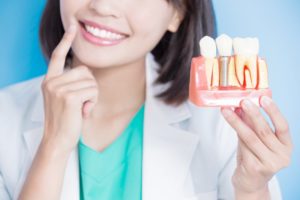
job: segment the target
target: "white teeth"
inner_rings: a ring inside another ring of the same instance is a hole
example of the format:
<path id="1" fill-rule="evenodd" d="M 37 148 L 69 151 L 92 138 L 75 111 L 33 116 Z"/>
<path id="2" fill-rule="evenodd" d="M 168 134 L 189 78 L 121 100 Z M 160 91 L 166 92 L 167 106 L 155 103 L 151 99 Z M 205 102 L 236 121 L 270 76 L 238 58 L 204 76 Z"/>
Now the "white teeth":
<path id="1" fill-rule="evenodd" d="M 216 56 L 216 44 L 214 39 L 208 36 L 206 36 L 202 38 L 199 43 L 200 47 L 201 54 L 203 57 L 210 58 L 215 58 Z"/>
<path id="2" fill-rule="evenodd" d="M 99 29 L 91 26 L 85 25 L 85 27 L 87 31 L 88 32 L 97 37 L 108 39 L 114 39 L 116 40 L 124 38 L 125 36 L 118 34 L 114 33 L 104 30 Z"/>
<path id="3" fill-rule="evenodd" d="M 247 46 L 246 46 L 243 38 L 235 38 L 233 39 L 233 43 L 234 53 L 237 55 L 243 55 L 245 54 L 247 50 Z"/>
<path id="4" fill-rule="evenodd" d="M 264 77 L 260 79 L 267 79 L 267 67 L 263 66 L 258 75 L 258 66 L 257 62 L 259 51 L 259 40 L 256 38 L 234 38 L 233 40 L 227 35 L 223 34 L 216 39 L 216 41 L 212 38 L 208 36 L 203 37 L 199 42 L 201 54 L 205 59 L 207 82 L 209 86 L 215 86 L 220 83 L 212 80 L 221 80 L 221 77 L 218 77 L 219 73 L 218 69 L 219 69 L 216 56 L 217 48 L 220 57 L 231 57 L 233 48 L 235 56 L 229 63 L 229 70 L 228 79 L 231 86 L 241 86 L 247 88 L 256 88 L 258 85 L 260 88 L 264 88 L 268 87 L 267 81 L 263 83 L 259 83 L 258 80 L 261 81 L 257 76 Z"/>
<path id="5" fill-rule="evenodd" d="M 220 56 L 231 56 L 232 54 L 232 48 L 233 44 L 232 40 L 228 35 L 224 34 L 220 35 L 216 40 L 216 42 L 218 50 Z"/>
<path id="6" fill-rule="evenodd" d="M 250 53 L 253 55 L 258 55 L 259 51 L 259 42 L 258 38 L 248 38 L 246 39 L 248 46 L 249 44 Z"/>
<path id="7" fill-rule="evenodd" d="M 240 55 L 249 56 L 258 55 L 259 51 L 259 42 L 257 38 L 244 38 L 246 39 L 240 38 L 234 38 L 233 43 L 233 45 L 234 51 L 236 55 Z"/>

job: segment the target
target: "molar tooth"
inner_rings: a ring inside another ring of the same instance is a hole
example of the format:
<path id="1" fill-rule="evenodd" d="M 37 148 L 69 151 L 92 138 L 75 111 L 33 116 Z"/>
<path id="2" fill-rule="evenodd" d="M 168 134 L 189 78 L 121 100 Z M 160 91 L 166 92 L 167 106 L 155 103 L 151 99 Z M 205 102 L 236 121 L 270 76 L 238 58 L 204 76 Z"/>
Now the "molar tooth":
<path id="1" fill-rule="evenodd" d="M 206 36 L 202 38 L 199 43 L 200 47 L 201 54 L 204 58 L 205 56 L 205 67 L 207 82 L 209 88 L 211 87 L 218 86 L 219 82 L 219 75 L 218 62 L 216 58 L 216 44 L 214 39 L 208 36 Z"/>
<path id="2" fill-rule="evenodd" d="M 247 52 L 249 56 L 258 55 L 259 51 L 259 40 L 256 38 L 246 38 L 245 41 L 248 48 L 247 47 Z"/>
<path id="3" fill-rule="evenodd" d="M 244 39 L 240 38 L 236 38 L 233 40 L 233 44 L 235 55 L 236 53 L 235 61 L 237 78 L 241 86 L 245 86 L 247 88 L 255 88 L 257 85 L 257 57 L 259 49 L 259 42 L 257 38 L 246 38 Z M 247 69 L 250 71 L 246 73 L 245 73 Z M 248 76 L 246 80 L 245 78 L 246 74 Z"/>

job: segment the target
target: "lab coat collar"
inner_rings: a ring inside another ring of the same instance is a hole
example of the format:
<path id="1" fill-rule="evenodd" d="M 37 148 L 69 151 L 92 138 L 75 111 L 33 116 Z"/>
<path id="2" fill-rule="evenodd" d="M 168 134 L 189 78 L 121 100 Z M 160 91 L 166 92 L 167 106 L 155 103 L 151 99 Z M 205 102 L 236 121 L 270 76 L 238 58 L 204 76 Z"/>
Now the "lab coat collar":
<path id="1" fill-rule="evenodd" d="M 143 163 L 142 185 L 143 195 L 143 200 L 164 199 L 180 200 L 184 199 L 184 195 L 183 188 L 185 179 L 188 175 L 189 168 L 192 158 L 194 152 L 199 139 L 197 134 L 185 130 L 180 124 L 191 117 L 191 113 L 186 102 L 176 107 L 171 105 L 168 105 L 153 96 L 168 87 L 168 85 L 152 85 L 158 75 L 157 70 L 159 65 L 155 62 L 153 54 L 148 54 L 146 60 L 146 97 L 144 117 Z M 31 117 L 31 122 L 32 126 L 24 133 L 25 141 L 32 157 L 33 158 L 42 137 L 44 116 L 43 109 L 43 97 L 41 91 L 36 99 Z M 77 148 L 71 154 L 67 167 L 62 193 L 62 199 L 66 199 L 79 200 L 79 174 Z"/>

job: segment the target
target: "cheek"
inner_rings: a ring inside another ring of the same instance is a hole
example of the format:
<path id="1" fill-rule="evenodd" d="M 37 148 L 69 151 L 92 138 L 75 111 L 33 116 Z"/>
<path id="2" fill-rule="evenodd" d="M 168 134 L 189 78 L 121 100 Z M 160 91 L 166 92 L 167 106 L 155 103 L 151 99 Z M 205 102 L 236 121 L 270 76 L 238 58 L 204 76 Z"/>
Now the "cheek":
<path id="1" fill-rule="evenodd" d="M 60 0 L 60 10 L 61 18 L 63 25 L 64 28 L 68 27 L 70 23 L 72 18 L 76 19 L 75 13 L 76 15 L 77 10 L 79 10 L 79 8 L 83 6 L 81 2 L 80 4 L 81 1 L 67 0 Z"/>
<path id="2" fill-rule="evenodd" d="M 168 4 L 167 4 L 166 0 L 148 0 L 138 7 L 137 9 L 137 5 L 131 9 L 128 9 L 130 13 L 128 13 L 128 20 L 135 35 L 143 38 L 148 37 L 150 38 L 155 37 L 161 37 L 166 31 L 171 20 L 174 11 L 172 7 Z M 145 9 L 138 9 L 143 8 Z"/>

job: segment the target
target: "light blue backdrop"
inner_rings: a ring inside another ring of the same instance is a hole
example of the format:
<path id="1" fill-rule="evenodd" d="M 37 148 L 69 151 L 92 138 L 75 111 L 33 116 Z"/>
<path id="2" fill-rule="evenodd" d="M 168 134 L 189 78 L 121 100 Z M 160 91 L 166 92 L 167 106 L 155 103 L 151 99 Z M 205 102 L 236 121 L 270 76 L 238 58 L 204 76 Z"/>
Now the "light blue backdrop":
<path id="1" fill-rule="evenodd" d="M 233 37 L 238 36 L 255 36 L 259 37 L 261 44 L 261 55 L 267 59 L 269 67 L 270 84 L 273 90 L 274 98 L 289 121 L 293 137 L 295 147 L 292 165 L 278 174 L 285 199 L 292 200 L 300 200 L 300 185 L 300 105 L 300 63 L 300 1 L 296 0 L 277 1 L 271 0 L 214 0 L 219 33 L 226 33 Z M 23 1 L 19 0 L 0 1 L 0 24 L 1 28 L 0 37 L 0 87 L 2 87 L 37 76 L 45 72 L 46 66 L 39 48 L 37 33 L 39 20 L 45 1 L 43 0 L 38 1 L 30 0 Z"/>

